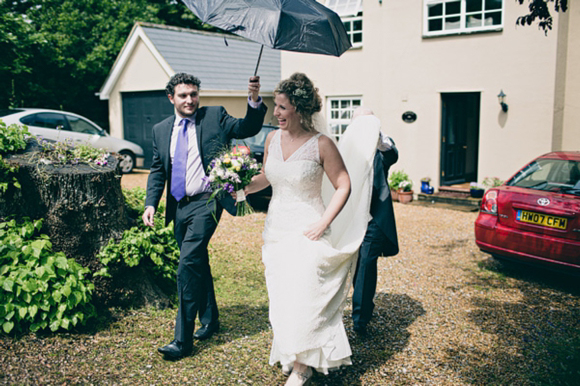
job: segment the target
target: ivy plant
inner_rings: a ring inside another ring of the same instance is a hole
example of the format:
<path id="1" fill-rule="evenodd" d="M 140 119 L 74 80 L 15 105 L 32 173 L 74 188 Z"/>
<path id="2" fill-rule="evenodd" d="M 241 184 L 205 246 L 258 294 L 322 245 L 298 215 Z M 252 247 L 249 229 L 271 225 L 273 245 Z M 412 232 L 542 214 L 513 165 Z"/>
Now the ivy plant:
<path id="1" fill-rule="evenodd" d="M 42 220 L 25 220 L 22 224 L 12 220 L 0 223 L 0 297 L 0 319 L 1 331 L 7 334 L 17 332 L 36 331 L 48 328 L 52 331 L 67 329 L 84 323 L 95 314 L 91 299 L 93 284 L 84 276 L 90 272 L 74 260 L 66 257 L 63 253 L 54 253 L 48 236 L 41 234 Z"/>

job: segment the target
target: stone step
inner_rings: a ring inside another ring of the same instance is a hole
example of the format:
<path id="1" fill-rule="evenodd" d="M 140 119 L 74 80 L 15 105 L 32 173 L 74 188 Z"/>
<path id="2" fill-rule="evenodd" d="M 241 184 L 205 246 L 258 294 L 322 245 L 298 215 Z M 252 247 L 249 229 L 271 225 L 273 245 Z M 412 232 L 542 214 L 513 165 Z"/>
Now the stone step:
<path id="1" fill-rule="evenodd" d="M 469 196 L 469 191 L 466 196 L 460 192 L 454 192 L 454 195 L 452 195 L 448 192 L 443 193 L 438 191 L 437 193 L 431 194 L 418 193 L 417 196 L 418 201 L 433 203 L 438 203 L 450 205 L 460 206 L 466 209 L 475 211 L 479 210 L 481 202 L 481 198 L 473 198 Z"/>

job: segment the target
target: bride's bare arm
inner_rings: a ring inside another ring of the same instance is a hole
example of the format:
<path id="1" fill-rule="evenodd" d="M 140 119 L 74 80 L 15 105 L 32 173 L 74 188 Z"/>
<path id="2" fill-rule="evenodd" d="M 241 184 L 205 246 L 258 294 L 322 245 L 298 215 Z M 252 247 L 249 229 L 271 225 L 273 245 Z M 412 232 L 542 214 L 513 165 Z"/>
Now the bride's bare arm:
<path id="1" fill-rule="evenodd" d="M 321 219 L 317 222 L 311 225 L 304 233 L 310 240 L 318 240 L 343 208 L 351 192 L 351 186 L 349 176 L 343 160 L 336 146 L 332 140 L 325 136 L 320 136 L 319 141 L 320 157 L 324 170 L 333 186 L 336 190 L 331 199 Z"/>
<path id="2" fill-rule="evenodd" d="M 268 151 L 270 143 L 272 138 L 276 131 L 271 131 L 268 135 L 265 142 L 264 149 L 264 155 L 262 167 L 262 170 L 260 174 L 252 178 L 252 182 L 245 188 L 245 193 L 250 194 L 255 193 L 264 189 L 268 187 L 270 184 L 266 177 L 264 173 L 264 166 L 266 162 L 268 155 Z"/>

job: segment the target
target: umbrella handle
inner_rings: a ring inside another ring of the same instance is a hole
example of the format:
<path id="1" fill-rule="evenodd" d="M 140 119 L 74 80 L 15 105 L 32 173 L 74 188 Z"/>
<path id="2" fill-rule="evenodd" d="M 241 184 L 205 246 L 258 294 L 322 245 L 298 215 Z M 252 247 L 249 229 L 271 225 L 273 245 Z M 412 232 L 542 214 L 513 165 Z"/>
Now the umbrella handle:
<path id="1" fill-rule="evenodd" d="M 255 77 L 257 74 L 257 73 L 259 66 L 263 50 L 264 46 L 265 45 L 261 45 L 261 47 L 259 55 L 256 66 L 254 74 Z"/>

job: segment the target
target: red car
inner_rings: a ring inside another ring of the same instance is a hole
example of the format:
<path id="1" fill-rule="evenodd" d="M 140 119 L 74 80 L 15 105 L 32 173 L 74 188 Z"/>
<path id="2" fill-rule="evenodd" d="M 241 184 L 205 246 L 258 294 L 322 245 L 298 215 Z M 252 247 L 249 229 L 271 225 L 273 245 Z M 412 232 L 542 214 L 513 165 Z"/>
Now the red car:
<path id="1" fill-rule="evenodd" d="M 476 243 L 481 250 L 496 256 L 542 265 L 553 268 L 562 268 L 570 273 L 580 274 L 580 152 L 553 152 L 538 157 L 524 167 L 501 186 L 487 190 L 482 201 L 479 215 L 475 223 L 475 235 Z"/>

